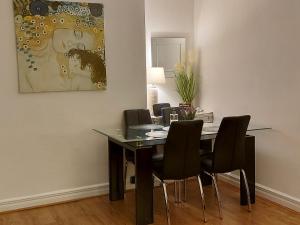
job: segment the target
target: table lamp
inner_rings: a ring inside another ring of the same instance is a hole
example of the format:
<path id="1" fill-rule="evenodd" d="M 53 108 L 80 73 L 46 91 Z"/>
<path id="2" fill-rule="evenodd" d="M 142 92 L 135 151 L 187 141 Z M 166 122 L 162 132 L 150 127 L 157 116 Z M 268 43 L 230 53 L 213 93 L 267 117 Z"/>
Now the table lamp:
<path id="1" fill-rule="evenodd" d="M 165 77 L 164 68 L 160 67 L 151 67 L 147 72 L 147 83 L 149 84 L 148 88 L 149 98 L 149 103 L 152 108 L 152 105 L 158 103 L 158 88 L 154 85 L 159 84 L 161 84 L 165 83 Z"/>

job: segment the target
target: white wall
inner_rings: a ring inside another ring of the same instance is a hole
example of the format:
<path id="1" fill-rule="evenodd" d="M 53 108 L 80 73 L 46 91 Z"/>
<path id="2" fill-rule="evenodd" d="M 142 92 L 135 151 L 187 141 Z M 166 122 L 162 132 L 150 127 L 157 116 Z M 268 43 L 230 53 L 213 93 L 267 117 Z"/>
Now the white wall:
<path id="1" fill-rule="evenodd" d="M 145 0 L 146 28 L 146 50 L 147 54 L 146 58 L 147 62 L 147 67 L 151 67 L 152 63 L 151 48 L 151 37 L 183 37 L 187 38 L 187 50 L 191 50 L 193 48 L 194 28 L 194 9 L 193 11 L 194 4 L 194 0 Z M 178 106 L 179 103 L 182 102 L 176 91 L 176 87 L 174 78 L 167 78 L 166 83 L 162 85 L 158 85 L 158 102 L 169 102 L 173 106 Z"/>
<path id="2" fill-rule="evenodd" d="M 196 43 L 200 50 L 201 56 L 201 86 L 200 103 L 203 108 L 214 111 L 219 117 L 229 115 L 248 114 L 252 115 L 252 123 L 273 127 L 273 131 L 256 132 L 257 142 L 257 182 L 267 187 L 282 192 L 295 199 L 300 197 L 300 107 L 299 103 L 300 91 L 300 28 L 299 24 L 300 18 L 300 2 L 296 0 L 283 1 L 279 0 L 229 0 L 225 1 L 195 0 Z"/>
<path id="3" fill-rule="evenodd" d="M 138 0 L 123 1 L 115 0 L 101 0 L 104 5 L 108 88 L 107 91 L 93 92 L 70 92 L 58 93 L 18 94 L 18 81 L 12 1 L 0 1 L 0 26 L 2 31 L 0 46 L 0 69 L 0 103 L 1 107 L 0 126 L 0 201 L 8 198 L 28 196 L 53 191 L 76 188 L 89 185 L 105 183 L 108 181 L 108 160 L 106 139 L 90 129 L 115 126 L 120 126 L 122 117 L 122 110 L 129 108 L 135 108 L 146 107 L 145 42 L 144 1 Z"/>

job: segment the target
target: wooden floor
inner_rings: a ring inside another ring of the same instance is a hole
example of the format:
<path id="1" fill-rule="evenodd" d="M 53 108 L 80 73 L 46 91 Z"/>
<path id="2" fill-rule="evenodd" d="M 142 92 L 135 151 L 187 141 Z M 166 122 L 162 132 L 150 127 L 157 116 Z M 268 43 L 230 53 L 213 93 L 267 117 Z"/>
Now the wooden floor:
<path id="1" fill-rule="evenodd" d="M 107 196 L 86 199 L 68 203 L 27 210 L 9 213 L 0 215 L 0 225 L 126 225 L 135 224 L 135 220 L 134 191 L 126 192 L 125 201 L 110 202 Z M 204 187 L 205 196 L 207 203 L 207 216 L 208 220 L 207 225 L 246 225 L 250 224 L 261 225 L 284 225 L 282 224 L 296 225 L 300 225 L 300 214 L 257 197 L 257 202 L 253 207 L 252 213 L 247 213 L 247 207 L 241 207 L 239 204 L 239 190 L 236 188 L 224 182 L 219 182 L 221 195 L 223 200 L 223 208 L 224 220 L 218 219 L 218 212 L 217 203 L 213 192 L 211 186 Z M 190 225 L 203 224 L 202 217 L 199 189 L 195 181 L 189 181 L 188 186 L 188 202 L 181 205 L 174 205 L 173 188 L 170 184 L 168 190 L 170 198 L 171 218 L 172 225 Z M 154 199 L 155 225 L 167 224 L 163 197 L 161 188 L 156 188 L 154 192 Z"/>

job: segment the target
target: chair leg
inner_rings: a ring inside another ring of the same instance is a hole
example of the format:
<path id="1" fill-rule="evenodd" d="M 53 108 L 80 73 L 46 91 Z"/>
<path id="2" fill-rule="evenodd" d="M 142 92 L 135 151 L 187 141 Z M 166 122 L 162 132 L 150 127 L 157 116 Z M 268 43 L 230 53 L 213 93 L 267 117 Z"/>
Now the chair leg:
<path id="1" fill-rule="evenodd" d="M 174 183 L 174 189 L 175 203 L 181 203 L 181 181 L 176 180 Z"/>
<path id="2" fill-rule="evenodd" d="M 216 175 L 217 174 L 211 174 L 215 177 L 216 183 L 218 183 L 218 179 Z M 218 198 L 217 193 L 218 192 L 214 191 L 214 195 L 217 199 Z M 214 182 L 212 182 L 212 186 L 214 189 L 215 191 L 215 186 Z"/>
<path id="3" fill-rule="evenodd" d="M 207 221 L 205 214 L 205 209 L 206 207 L 204 195 L 203 188 L 201 180 L 200 175 L 196 178 L 198 178 L 198 180 L 201 196 L 202 204 L 203 218 L 204 222 L 208 222 Z"/>
<path id="4" fill-rule="evenodd" d="M 166 207 L 167 219 L 168 225 L 172 224 L 171 223 L 170 220 L 170 212 L 168 202 L 168 198 L 166 186 L 166 182 L 165 184 L 162 180 L 162 183 L 164 194 L 165 203 Z"/>
<path id="5" fill-rule="evenodd" d="M 183 202 L 186 202 L 187 200 L 187 189 L 186 191 L 187 182 L 185 178 L 183 181 Z"/>
<path id="6" fill-rule="evenodd" d="M 217 183 L 218 183 L 218 174 L 215 173 L 213 174 L 215 178 Z"/>
<path id="7" fill-rule="evenodd" d="M 250 213 L 252 209 L 251 210 L 251 205 L 250 194 L 249 187 L 245 171 L 242 169 L 241 170 L 243 177 L 246 189 L 247 194 L 248 210 Z"/>
<path id="8" fill-rule="evenodd" d="M 212 173 L 211 176 L 214 184 L 215 190 L 217 197 L 218 204 L 219 210 L 219 215 L 221 219 L 223 219 L 222 210 L 222 205 L 220 195 L 218 188 L 216 179 L 214 175 Z"/>
<path id="9" fill-rule="evenodd" d="M 174 195 L 175 203 L 177 203 L 178 199 L 178 190 L 177 183 L 178 182 L 174 181 Z"/>
<path id="10" fill-rule="evenodd" d="M 178 185 L 178 203 L 182 203 L 181 192 L 182 191 L 181 188 L 181 181 L 177 181 Z"/>

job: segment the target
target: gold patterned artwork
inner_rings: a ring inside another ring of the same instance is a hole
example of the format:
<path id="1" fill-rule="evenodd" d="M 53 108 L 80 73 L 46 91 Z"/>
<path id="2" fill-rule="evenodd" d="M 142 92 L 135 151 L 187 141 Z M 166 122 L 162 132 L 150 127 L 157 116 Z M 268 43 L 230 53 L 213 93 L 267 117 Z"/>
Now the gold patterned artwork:
<path id="1" fill-rule="evenodd" d="M 21 93 L 56 91 L 104 90 L 107 86 L 105 56 L 104 29 L 104 24 L 103 5 L 96 3 L 63 2 L 55 1 L 33 0 L 13 0 L 14 4 L 14 8 L 17 50 L 19 81 L 19 89 Z"/>

